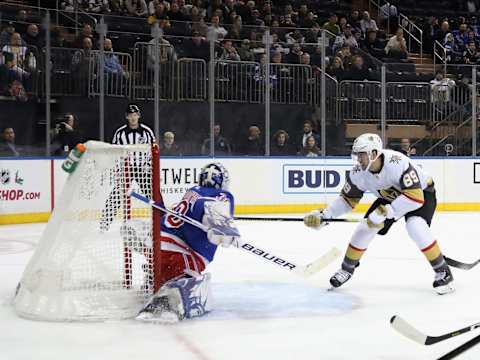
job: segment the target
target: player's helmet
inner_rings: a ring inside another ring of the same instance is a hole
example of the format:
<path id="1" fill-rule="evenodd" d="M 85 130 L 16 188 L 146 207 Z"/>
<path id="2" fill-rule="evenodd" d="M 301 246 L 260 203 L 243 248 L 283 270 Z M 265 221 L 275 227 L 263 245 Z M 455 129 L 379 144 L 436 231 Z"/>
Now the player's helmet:
<path id="1" fill-rule="evenodd" d="M 127 107 L 125 115 L 127 117 L 129 113 L 138 113 L 138 114 L 141 118 L 141 114 L 139 106 L 133 103 L 132 103 L 127 106 Z"/>
<path id="2" fill-rule="evenodd" d="M 383 143 L 381 139 L 377 134 L 370 133 L 366 133 L 361 135 L 355 139 L 352 148 L 352 157 L 355 162 L 359 162 L 357 157 L 358 153 L 367 153 L 369 159 L 369 163 L 366 169 L 367 171 L 371 165 L 378 157 L 381 153 L 383 148 Z M 373 160 L 371 157 L 373 150 L 377 150 L 377 155 Z"/>
<path id="3" fill-rule="evenodd" d="M 229 185 L 229 174 L 226 168 L 222 164 L 218 163 L 210 163 L 201 168 L 199 178 L 199 185 L 203 187 L 210 187 L 223 190 L 227 190 Z"/>

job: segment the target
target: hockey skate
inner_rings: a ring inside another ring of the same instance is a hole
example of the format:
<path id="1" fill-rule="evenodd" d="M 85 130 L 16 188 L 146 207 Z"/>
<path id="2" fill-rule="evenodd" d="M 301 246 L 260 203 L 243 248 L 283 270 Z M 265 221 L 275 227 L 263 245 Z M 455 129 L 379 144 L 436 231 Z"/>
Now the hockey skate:
<path id="1" fill-rule="evenodd" d="M 452 284 L 453 278 L 450 268 L 446 265 L 441 267 L 435 271 L 435 279 L 433 283 L 434 290 L 440 295 L 442 295 L 453 292 L 454 288 Z"/>
<path id="2" fill-rule="evenodd" d="M 339 269 L 330 279 L 330 283 L 334 289 L 339 287 L 349 280 L 353 274 L 353 272 L 349 272 L 345 270 L 341 269 Z"/>

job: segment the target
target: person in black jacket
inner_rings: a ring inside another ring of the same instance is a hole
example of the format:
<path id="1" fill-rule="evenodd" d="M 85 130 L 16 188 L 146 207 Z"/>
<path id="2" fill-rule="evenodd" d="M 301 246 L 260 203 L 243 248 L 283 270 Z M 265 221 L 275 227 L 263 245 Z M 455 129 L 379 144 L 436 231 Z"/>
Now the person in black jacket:
<path id="1" fill-rule="evenodd" d="M 284 130 L 278 130 L 273 137 L 273 141 L 270 154 L 272 156 L 286 156 L 295 155 L 295 150 L 293 146 L 289 142 L 289 134 Z"/>
<path id="2" fill-rule="evenodd" d="M 62 120 L 56 124 L 54 131 L 54 141 L 58 146 L 54 151 L 54 155 L 62 155 L 67 154 L 71 150 L 79 143 L 83 142 L 83 137 L 81 133 L 78 129 L 78 122 L 75 117 L 73 113 L 68 113 L 64 115 Z"/>

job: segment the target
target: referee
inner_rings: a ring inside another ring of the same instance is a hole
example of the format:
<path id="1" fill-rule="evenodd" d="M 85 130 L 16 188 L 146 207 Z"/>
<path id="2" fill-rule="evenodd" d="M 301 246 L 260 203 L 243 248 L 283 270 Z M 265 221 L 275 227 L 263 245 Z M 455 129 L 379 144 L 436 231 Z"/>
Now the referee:
<path id="1" fill-rule="evenodd" d="M 154 133 L 151 128 L 144 124 L 140 122 L 141 114 L 140 110 L 138 105 L 132 103 L 128 105 L 125 115 L 127 123 L 118 128 L 115 132 L 112 141 L 113 144 L 121 145 L 144 144 L 151 144 L 155 142 L 155 137 Z"/>
<path id="2" fill-rule="evenodd" d="M 121 163 L 116 166 L 115 184 L 108 198 L 102 213 L 100 223 L 100 228 L 102 232 L 108 231 L 111 223 L 117 214 L 118 209 L 123 206 L 130 207 L 129 203 L 126 198 L 127 196 L 126 191 L 133 186 L 132 181 L 137 184 L 141 192 L 147 196 L 151 196 L 151 158 L 144 153 L 136 152 L 131 152 Z M 132 103 L 127 106 L 125 116 L 127 123 L 119 127 L 115 132 L 112 141 L 113 144 L 120 145 L 151 144 L 155 142 L 155 135 L 151 128 L 140 122 L 141 115 L 140 108 L 135 104 Z M 130 209 L 124 209 L 123 213 L 124 221 L 128 220 L 128 214 Z"/>

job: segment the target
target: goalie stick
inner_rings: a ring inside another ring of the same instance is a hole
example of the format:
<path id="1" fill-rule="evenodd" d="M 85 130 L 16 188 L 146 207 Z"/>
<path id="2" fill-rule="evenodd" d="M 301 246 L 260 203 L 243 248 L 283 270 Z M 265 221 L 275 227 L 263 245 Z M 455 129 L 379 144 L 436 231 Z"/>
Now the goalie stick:
<path id="1" fill-rule="evenodd" d="M 267 262 L 277 265 L 283 269 L 303 277 L 308 277 L 318 272 L 327 266 L 337 258 L 340 254 L 340 250 L 334 247 L 318 259 L 306 265 L 299 265 L 293 262 L 289 261 L 274 254 L 271 251 L 262 249 L 248 242 L 238 239 L 232 245 L 237 248 L 247 252 Z M 140 194 L 132 191 L 129 195 L 157 209 L 174 216 L 184 221 L 205 231 L 209 229 L 203 224 L 189 217 L 182 215 L 170 210 Z"/>
<path id="2" fill-rule="evenodd" d="M 391 318 L 390 322 L 392 327 L 397 331 L 406 337 L 422 345 L 431 345 L 451 338 L 473 330 L 480 327 L 480 323 L 477 323 L 464 328 L 447 333 L 442 335 L 436 336 L 430 336 L 425 334 L 418 330 L 407 322 L 402 318 L 396 315 Z"/>
<path id="3" fill-rule="evenodd" d="M 276 218 L 266 217 L 235 217 L 234 220 L 249 221 L 286 221 L 288 222 L 292 221 L 297 222 L 303 221 L 303 219 L 297 218 L 292 218 L 280 217 Z M 464 270 L 469 270 L 471 269 L 480 263 L 480 259 L 479 259 L 472 263 L 466 263 L 444 256 L 445 260 L 447 264 L 453 267 Z M 349 218 L 334 218 L 332 219 L 324 219 L 325 223 L 336 222 L 345 222 L 356 223 L 360 222 L 365 219 Z"/>

